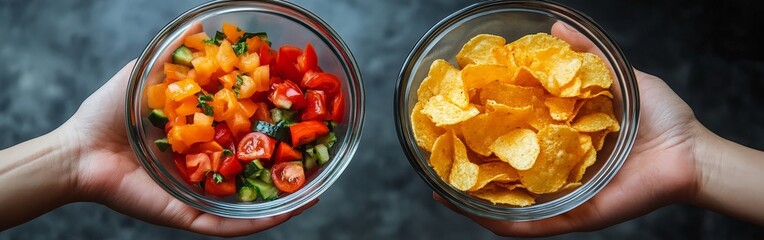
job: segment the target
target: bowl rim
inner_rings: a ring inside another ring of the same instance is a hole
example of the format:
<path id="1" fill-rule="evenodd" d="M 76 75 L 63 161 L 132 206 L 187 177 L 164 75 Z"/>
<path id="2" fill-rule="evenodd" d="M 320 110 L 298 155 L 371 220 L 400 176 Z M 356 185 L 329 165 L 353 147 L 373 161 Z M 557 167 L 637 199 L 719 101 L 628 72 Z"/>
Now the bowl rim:
<path id="1" fill-rule="evenodd" d="M 403 64 L 396 83 L 393 102 L 393 114 L 399 141 L 410 164 L 430 188 L 458 208 L 475 215 L 499 220 L 520 221 L 529 221 L 543 219 L 559 215 L 569 211 L 589 200 L 610 182 L 623 164 L 634 143 L 639 123 L 639 112 L 640 104 L 637 83 L 632 67 L 627 60 L 623 52 L 613 38 L 601 27 L 589 17 L 578 11 L 560 4 L 548 1 L 508 0 L 495 0 L 472 4 L 449 15 L 438 22 L 423 35 L 412 49 Z M 494 206 L 476 201 L 471 197 L 445 185 L 447 189 L 441 187 L 443 182 L 441 178 L 434 179 L 428 173 L 427 158 L 418 159 L 417 152 L 419 148 L 414 139 L 408 117 L 410 113 L 407 103 L 409 95 L 406 91 L 412 79 L 416 63 L 423 57 L 427 47 L 456 24 L 464 20 L 494 8 L 540 14 L 560 20 L 564 20 L 595 43 L 605 54 L 606 60 L 610 62 L 621 91 L 622 101 L 621 129 L 614 149 L 603 166 L 592 179 L 570 193 L 547 202 L 525 207 L 503 207 L 499 205 Z"/>
<path id="2" fill-rule="evenodd" d="M 361 72 L 348 46 L 331 26 L 315 14 L 295 4 L 286 1 L 270 0 L 253 2 L 229 0 L 219 0 L 201 4 L 184 12 L 165 25 L 147 44 L 133 68 L 127 85 L 125 101 L 126 125 L 130 145 L 143 168 L 158 185 L 175 198 L 201 211 L 228 218 L 241 218 L 248 219 L 269 217 L 290 212 L 314 200 L 325 191 L 340 177 L 351 161 L 359 145 L 363 129 L 365 114 L 365 92 Z M 233 12 L 259 12 L 272 14 L 290 19 L 310 30 L 322 41 L 326 44 L 337 59 L 346 77 L 345 84 L 351 96 L 356 98 L 345 97 L 347 130 L 332 161 L 320 171 L 299 190 L 277 200 L 250 204 L 231 203 L 217 200 L 198 194 L 179 183 L 161 166 L 144 139 L 146 132 L 142 126 L 141 99 L 146 77 L 149 73 L 148 65 L 160 63 L 157 59 L 169 44 L 169 40 L 174 39 L 193 20 L 198 19 L 203 20 L 218 14 L 225 14 Z"/>

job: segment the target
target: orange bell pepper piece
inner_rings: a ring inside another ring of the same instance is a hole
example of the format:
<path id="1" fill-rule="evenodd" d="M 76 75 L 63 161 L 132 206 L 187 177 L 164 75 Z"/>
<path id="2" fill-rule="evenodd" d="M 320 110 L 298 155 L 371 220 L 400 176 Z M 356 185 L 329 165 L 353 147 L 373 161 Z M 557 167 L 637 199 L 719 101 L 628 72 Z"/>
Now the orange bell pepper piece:
<path id="1" fill-rule="evenodd" d="M 238 109 L 238 102 L 236 98 L 235 93 L 231 90 L 224 88 L 216 93 L 213 98 L 212 106 L 214 114 L 213 116 L 215 121 L 222 121 L 226 119 L 230 118 L 235 114 Z"/>
<path id="2" fill-rule="evenodd" d="M 198 103 L 197 99 L 192 96 L 186 98 L 181 101 L 179 106 L 175 109 L 175 114 L 176 112 L 177 116 L 183 117 L 195 114 L 196 113 L 200 113 L 202 109 L 200 109 L 196 106 Z"/>
<path id="3" fill-rule="evenodd" d="M 205 142 L 197 143 L 195 144 L 190 147 L 189 152 L 196 153 L 205 153 L 209 154 L 215 152 L 221 151 L 224 149 L 223 148 L 220 144 L 215 141 L 207 141 L 209 142 Z"/>
<path id="4" fill-rule="evenodd" d="M 168 141 L 171 145 L 173 151 L 178 153 L 182 153 L 186 151 L 188 148 L 184 142 L 183 143 L 182 139 L 179 126 L 175 126 L 170 129 L 167 135 Z"/>
<path id="5" fill-rule="evenodd" d="M 255 84 L 255 91 L 258 92 L 264 92 L 270 90 L 271 81 L 270 80 L 270 70 L 269 65 L 265 65 L 255 68 L 255 69 L 250 75 L 250 77 L 254 80 Z"/>
<path id="6" fill-rule="evenodd" d="M 237 106 L 237 111 L 232 117 L 225 120 L 226 123 L 229 127 L 234 136 L 238 138 L 250 132 L 251 124 L 249 118 L 245 116 L 245 114 L 241 108 Z"/>
<path id="7" fill-rule="evenodd" d="M 242 30 L 235 25 L 225 22 L 223 22 L 222 26 L 222 30 L 225 35 L 226 35 L 226 39 L 230 42 L 234 43 L 238 41 L 238 40 L 244 33 Z"/>
<path id="8" fill-rule="evenodd" d="M 258 105 L 254 103 L 251 99 L 240 99 L 238 101 L 241 113 L 247 118 L 249 118 L 254 115 L 257 109 L 258 109 Z"/>
<path id="9" fill-rule="evenodd" d="M 192 125 L 181 125 L 173 127 L 171 131 L 175 130 L 179 132 L 180 139 L 185 146 L 190 146 L 195 143 L 212 141 L 214 138 L 214 128 L 211 126 L 205 126 L 190 124 Z"/>
<path id="10" fill-rule="evenodd" d="M 164 73 L 166 77 L 166 79 L 173 80 L 179 80 L 187 78 L 187 75 L 190 69 L 186 66 L 169 63 L 165 63 L 164 66 Z"/>
<path id="11" fill-rule="evenodd" d="M 196 72 L 196 80 L 203 85 L 209 83 L 210 76 L 216 71 L 218 67 L 211 57 L 200 57 L 192 60 L 191 62 Z"/>
<path id="12" fill-rule="evenodd" d="M 164 83 L 160 83 L 154 85 L 148 86 L 145 91 L 147 96 L 148 104 L 149 108 L 163 108 L 165 104 L 165 91 L 168 84 Z"/>
<path id="13" fill-rule="evenodd" d="M 224 39 L 221 43 L 218 51 L 216 57 L 220 67 L 223 71 L 228 72 L 232 71 L 237 64 L 239 60 L 237 56 L 233 50 L 231 43 Z"/>
<path id="14" fill-rule="evenodd" d="M 204 46 L 207 45 L 202 41 L 207 40 L 211 39 L 210 38 L 205 32 L 201 32 L 186 37 L 184 40 L 184 45 L 190 48 L 192 48 L 198 50 L 204 50 Z"/>
<path id="15" fill-rule="evenodd" d="M 259 67 L 260 65 L 259 55 L 256 53 L 245 53 L 239 57 L 239 60 L 238 69 L 243 72 L 251 72 L 255 70 L 255 68 Z"/>
<path id="16" fill-rule="evenodd" d="M 199 112 L 195 112 L 193 118 L 193 124 L 195 125 L 208 126 L 212 126 L 213 122 L 213 117 L 205 115 L 206 114 Z"/>
<path id="17" fill-rule="evenodd" d="M 190 79 L 183 80 L 171 83 L 167 87 L 167 93 L 170 98 L 175 101 L 179 101 L 195 94 L 201 90 L 201 87 L 194 80 Z"/>

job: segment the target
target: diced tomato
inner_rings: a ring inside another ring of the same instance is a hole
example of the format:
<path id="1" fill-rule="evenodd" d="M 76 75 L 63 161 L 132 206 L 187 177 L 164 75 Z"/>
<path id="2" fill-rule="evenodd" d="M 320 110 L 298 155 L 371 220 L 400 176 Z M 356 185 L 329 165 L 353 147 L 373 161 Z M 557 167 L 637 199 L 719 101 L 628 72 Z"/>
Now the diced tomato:
<path id="1" fill-rule="evenodd" d="M 222 182 L 216 183 L 213 177 L 209 176 L 205 182 L 205 187 L 204 185 L 205 192 L 212 195 L 224 197 L 236 193 L 236 187 L 235 178 L 231 177 L 227 178 L 224 177 Z"/>
<path id="2" fill-rule="evenodd" d="M 232 135 L 231 131 L 228 126 L 225 122 L 224 122 L 217 124 L 214 128 L 215 132 L 214 137 L 214 141 L 224 146 L 230 145 L 233 141 Z"/>
<path id="3" fill-rule="evenodd" d="M 215 152 L 224 150 L 223 149 L 223 148 L 218 142 L 214 141 L 209 141 L 207 142 L 197 143 L 192 145 L 190 150 L 189 151 L 189 152 L 194 153 L 205 153 L 209 154 Z"/>
<path id="4" fill-rule="evenodd" d="M 330 73 L 322 73 L 306 74 L 301 82 L 303 86 L 308 89 L 322 90 L 326 92 L 327 94 L 332 95 L 340 90 L 340 80 L 334 75 Z"/>
<path id="5" fill-rule="evenodd" d="M 297 162 L 282 162 L 274 165 L 271 169 L 271 177 L 273 181 L 275 186 L 280 190 L 287 193 L 291 193 L 296 191 L 304 185 L 305 181 L 305 176 L 304 169 L 301 163 Z"/>
<path id="6" fill-rule="evenodd" d="M 295 84 L 291 81 L 285 79 L 284 83 L 279 84 L 275 84 L 275 88 L 269 96 L 269 100 L 276 106 L 283 109 L 300 109 L 302 106 L 305 99 L 301 89 Z"/>
<path id="7" fill-rule="evenodd" d="M 179 174 L 181 178 L 183 178 L 186 182 L 191 183 L 189 176 L 188 169 L 186 165 L 186 161 L 184 156 L 180 154 L 173 154 L 174 163 Z"/>
<path id="8" fill-rule="evenodd" d="M 302 51 L 298 48 L 293 46 L 281 46 L 279 50 L 278 54 L 276 58 L 276 68 L 281 77 L 294 81 L 298 81 L 301 79 L 302 75 L 297 67 L 297 58 L 302 55 Z"/>
<path id="9" fill-rule="evenodd" d="M 222 150 L 220 151 L 218 151 L 210 153 L 209 155 L 211 162 L 211 167 L 212 171 L 217 172 L 219 169 L 222 159 L 223 153 L 222 155 Z"/>
<path id="10" fill-rule="evenodd" d="M 344 113 L 344 101 L 342 92 L 341 91 L 336 94 L 336 95 L 332 102 L 332 109 L 331 113 L 332 117 L 332 120 L 337 123 L 341 123 L 343 119 Z"/>
<path id="11" fill-rule="evenodd" d="M 308 90 L 306 94 L 306 107 L 302 110 L 301 121 L 318 120 L 328 120 L 332 117 L 326 106 L 326 97 L 324 92 L 320 90 Z"/>
<path id="12" fill-rule="evenodd" d="M 290 130 L 292 141 L 292 146 L 296 147 L 314 141 L 319 137 L 326 135 L 330 131 L 324 122 L 313 120 L 311 121 L 306 121 L 294 124 L 290 126 Z"/>
<path id="13" fill-rule="evenodd" d="M 271 123 L 273 124 L 274 122 L 271 117 L 270 113 L 268 109 L 268 105 L 264 102 L 258 102 L 257 105 L 258 106 L 253 117 L 254 122 L 255 121 L 262 121 L 266 122 Z"/>
<path id="14" fill-rule="evenodd" d="M 271 62 L 273 55 L 271 50 L 268 44 L 262 44 L 259 50 L 260 61 L 260 65 L 269 65 Z"/>
<path id="15" fill-rule="evenodd" d="M 300 72 L 304 74 L 308 71 L 315 71 L 317 68 L 317 55 L 313 46 L 308 42 L 304 51 L 297 59 L 298 68 Z M 298 79 L 294 79 L 295 81 Z"/>
<path id="16" fill-rule="evenodd" d="M 196 169 L 189 175 L 189 179 L 192 183 L 196 183 L 201 181 L 204 177 L 207 172 L 212 170 L 211 165 L 211 161 L 208 155 L 204 153 L 199 153 L 195 154 L 186 154 L 186 165 L 189 169 L 194 168 Z"/>
<path id="17" fill-rule="evenodd" d="M 293 148 L 288 144 L 284 142 L 279 142 L 279 144 L 276 150 L 274 157 L 274 163 L 277 163 L 290 161 L 301 160 L 302 158 L 302 152 L 298 151 Z"/>
<path id="18" fill-rule="evenodd" d="M 223 161 L 222 161 L 219 169 L 219 173 L 225 177 L 234 177 L 240 173 L 243 169 L 243 167 L 239 161 L 236 157 L 236 154 L 234 154 L 230 156 L 224 156 Z"/>
<path id="19" fill-rule="evenodd" d="M 242 161 L 250 161 L 256 159 L 269 159 L 272 155 L 275 148 L 276 140 L 275 140 L 264 134 L 259 132 L 251 132 L 243 137 L 240 141 L 238 145 L 237 152 L 237 158 Z"/>

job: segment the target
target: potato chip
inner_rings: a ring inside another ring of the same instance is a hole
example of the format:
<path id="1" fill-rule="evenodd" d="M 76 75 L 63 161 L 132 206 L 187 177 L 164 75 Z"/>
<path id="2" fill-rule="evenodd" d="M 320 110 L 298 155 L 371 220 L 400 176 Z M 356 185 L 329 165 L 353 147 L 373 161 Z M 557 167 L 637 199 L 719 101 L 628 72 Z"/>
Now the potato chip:
<path id="1" fill-rule="evenodd" d="M 527 35 L 505 46 L 510 49 L 517 65 L 521 67 L 524 66 L 528 67 L 536 59 L 535 55 L 542 51 L 552 47 L 565 48 L 569 49 L 569 44 L 551 35 L 544 33 L 539 33 L 531 35 Z"/>
<path id="2" fill-rule="evenodd" d="M 540 97 L 544 94 L 543 90 L 536 88 L 519 86 L 502 82 L 492 82 L 484 87 L 480 94 L 481 103 L 486 104 L 486 100 L 493 100 L 498 103 L 513 107 L 520 107 L 533 106 L 534 102 L 540 101 Z"/>
<path id="3" fill-rule="evenodd" d="M 576 101 L 576 98 L 569 98 L 549 97 L 544 101 L 544 105 L 548 107 L 550 112 L 550 116 L 555 120 L 560 121 L 565 121 L 570 118 L 573 114 L 574 109 Z"/>
<path id="4" fill-rule="evenodd" d="M 426 150 L 431 152 L 434 143 L 437 138 L 445 132 L 442 128 L 437 127 L 431 120 L 431 119 L 421 112 L 423 104 L 422 102 L 417 102 L 414 107 L 410 119 L 412 126 L 413 133 L 418 146 L 419 146 Z"/>
<path id="5" fill-rule="evenodd" d="M 441 95 L 438 95 L 431 98 L 423 105 L 422 113 L 426 114 L 434 122 L 436 126 L 452 125 L 469 119 L 479 114 L 479 110 L 474 105 L 470 104 L 464 109 L 448 101 Z"/>
<path id="6" fill-rule="evenodd" d="M 522 183 L 530 192 L 539 194 L 555 192 L 565 183 L 571 170 L 581 159 L 582 154 L 579 143 L 579 133 L 573 128 L 563 125 L 550 125 L 540 130 L 537 135 L 540 147 L 540 153 L 538 158 L 532 167 L 527 170 L 518 170 Z"/>
<path id="7" fill-rule="evenodd" d="M 564 86 L 559 89 L 559 93 L 555 95 L 561 97 L 575 97 L 581 95 L 581 80 L 578 78 L 574 78 L 568 85 Z"/>
<path id="8" fill-rule="evenodd" d="M 514 181 L 519 180 L 519 176 L 516 169 L 513 168 L 508 164 L 504 162 L 491 162 L 485 163 L 479 165 L 477 180 L 476 184 L 469 191 L 474 191 L 478 190 L 482 188 L 489 183 L 495 181 Z"/>
<path id="9" fill-rule="evenodd" d="M 529 87 L 539 88 L 543 88 L 543 87 L 536 76 L 534 74 L 528 67 L 519 67 L 516 71 L 513 81 L 515 85 Z"/>
<path id="10" fill-rule="evenodd" d="M 501 64 L 492 52 L 494 47 L 501 47 L 507 42 L 503 37 L 489 34 L 480 34 L 467 41 L 456 56 L 456 61 L 462 68 L 470 64 Z"/>
<path id="11" fill-rule="evenodd" d="M 446 132 L 438 137 L 435 141 L 432 147 L 432 151 L 429 160 L 429 164 L 433 169 L 436 173 L 443 181 L 448 182 L 449 177 L 454 160 L 453 134 Z"/>
<path id="12" fill-rule="evenodd" d="M 564 191 L 576 188 L 581 186 L 583 184 L 580 182 L 571 182 L 564 185 L 564 186 L 560 188 L 560 191 Z"/>
<path id="13" fill-rule="evenodd" d="M 452 136 L 453 140 L 453 148 L 454 150 L 453 154 L 454 160 L 448 180 L 450 185 L 459 190 L 466 191 L 476 184 L 478 177 L 479 169 L 478 165 L 471 162 L 470 161 L 467 156 L 467 151 L 465 145 L 457 138 Z"/>
<path id="14" fill-rule="evenodd" d="M 554 120 L 551 116 L 549 108 L 542 103 L 535 105 L 533 109 L 534 113 L 533 112 L 533 117 L 529 118 L 528 123 L 537 131 L 549 125 L 558 124 L 562 122 Z"/>
<path id="15" fill-rule="evenodd" d="M 554 95 L 560 95 L 563 88 L 573 81 L 582 64 L 581 58 L 579 55 L 568 48 L 562 47 L 554 46 L 547 49 L 540 51 L 534 56 L 534 60 L 529 67 L 529 68 L 543 85 L 545 89 Z"/>
<path id="16" fill-rule="evenodd" d="M 469 97 L 460 75 L 460 71 L 444 60 L 438 59 L 433 62 L 428 73 L 428 77 L 424 79 L 417 91 L 417 94 L 419 101 L 427 101 L 431 98 L 437 95 L 442 95 L 452 103 L 462 108 L 466 108 L 469 102 Z"/>
<path id="17" fill-rule="evenodd" d="M 579 98 L 583 98 L 587 99 L 592 98 L 599 96 L 605 96 L 611 99 L 613 98 L 613 97 L 612 93 L 608 90 L 599 88 L 600 87 L 589 87 L 589 88 L 581 90 L 580 94 L 578 96 Z"/>
<path id="18" fill-rule="evenodd" d="M 496 101 L 488 99 L 490 100 L 486 100 L 487 111 L 496 112 L 502 112 L 511 114 L 518 117 L 529 117 L 533 112 L 533 108 L 530 106 L 517 107 L 513 107 L 498 103 Z"/>
<path id="19" fill-rule="evenodd" d="M 604 113 L 594 113 L 582 116 L 576 119 L 571 125 L 573 128 L 580 132 L 595 132 L 607 129 L 610 131 L 617 131 L 620 129 L 619 124 L 614 118 Z"/>
<path id="20" fill-rule="evenodd" d="M 511 112 L 500 110 L 481 114 L 461 123 L 460 127 L 466 143 L 473 151 L 483 156 L 488 156 L 492 153 L 490 147 L 497 138 L 517 128 L 528 126 L 525 122 L 525 117 L 511 113 Z"/>
<path id="21" fill-rule="evenodd" d="M 590 147 L 583 156 L 583 161 L 581 161 L 573 167 L 569 176 L 568 177 L 568 182 L 578 182 L 582 179 L 585 172 L 587 168 L 594 164 L 596 160 L 596 152 L 594 148 L 590 144 Z"/>
<path id="22" fill-rule="evenodd" d="M 606 137 L 610 132 L 610 131 L 606 129 L 598 132 L 586 133 L 590 136 L 592 140 L 592 144 L 597 151 L 601 150 L 604 144 L 604 141 Z"/>
<path id="23" fill-rule="evenodd" d="M 503 161 L 508 163 L 517 170 L 526 170 L 531 168 L 537 159 L 539 152 L 539 144 L 534 131 L 527 129 L 516 129 L 496 139 L 490 148 L 493 153 Z"/>
<path id="24" fill-rule="evenodd" d="M 593 98 L 585 100 L 581 108 L 578 113 L 579 116 L 583 116 L 588 115 L 592 113 L 604 113 L 614 117 L 613 107 L 611 99 L 605 96 L 598 96 Z"/>
<path id="25" fill-rule="evenodd" d="M 498 189 L 492 190 L 488 189 L 486 190 L 481 190 L 474 192 L 469 193 L 476 197 L 489 201 L 494 204 L 506 204 L 518 206 L 527 206 L 531 205 L 535 203 L 535 198 L 523 190 L 519 189 L 510 190 L 506 189 Z"/>
<path id="26" fill-rule="evenodd" d="M 494 81 L 501 81 L 506 82 L 511 81 L 513 75 L 510 71 L 507 66 L 503 65 L 479 65 L 471 64 L 464 67 L 461 71 L 461 77 L 464 83 L 466 89 L 471 90 L 471 89 L 482 88 L 486 85 Z"/>
<path id="27" fill-rule="evenodd" d="M 582 84 L 582 88 L 587 88 L 592 86 L 596 86 L 600 87 L 604 89 L 608 89 L 611 85 L 613 81 L 609 69 L 601 59 L 595 55 L 591 53 L 581 53 L 582 62 L 582 66 L 578 73 L 578 76 L 581 80 Z"/>

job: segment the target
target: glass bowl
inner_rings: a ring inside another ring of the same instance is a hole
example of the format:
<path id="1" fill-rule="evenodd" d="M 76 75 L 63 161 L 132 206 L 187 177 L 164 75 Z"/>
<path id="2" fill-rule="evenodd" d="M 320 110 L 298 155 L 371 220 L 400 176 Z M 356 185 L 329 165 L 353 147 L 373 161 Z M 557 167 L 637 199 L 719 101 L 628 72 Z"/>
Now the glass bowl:
<path id="1" fill-rule="evenodd" d="M 349 49 L 334 30 L 314 14 L 296 5 L 283 1 L 216 1 L 201 5 L 185 12 L 165 26 L 151 41 L 138 59 L 131 75 L 126 98 L 127 128 L 131 145 L 142 165 L 154 181 L 174 197 L 191 206 L 205 212 L 225 217 L 236 218 L 262 218 L 289 212 L 309 202 L 317 197 L 335 182 L 349 164 L 359 143 L 363 125 L 365 96 L 360 71 Z M 233 196 L 222 198 L 204 194 L 200 188 L 187 184 L 179 175 L 174 166 L 171 153 L 159 151 L 152 141 L 165 136 L 163 131 L 152 126 L 147 118 L 150 111 L 144 91 L 145 87 L 158 83 L 163 79 L 162 68 L 173 48 L 172 44 L 180 39 L 182 34 L 194 23 L 201 23 L 208 35 L 214 36 L 215 31 L 219 30 L 223 21 L 235 24 L 244 29 L 252 31 L 265 31 L 274 43 L 273 48 L 285 45 L 303 46 L 310 41 L 317 53 L 319 66 L 326 72 L 333 73 L 343 81 L 342 90 L 345 97 L 345 113 L 343 121 L 337 128 L 338 144 L 331 152 L 333 159 L 316 173 L 312 174 L 301 189 L 288 195 L 282 195 L 275 201 L 247 203 L 240 202 Z"/>
<path id="2" fill-rule="evenodd" d="M 469 6 L 446 17 L 429 30 L 418 42 L 404 63 L 395 89 L 394 112 L 398 136 L 402 146 L 413 168 L 433 190 L 458 207 L 472 214 L 495 219 L 517 221 L 526 221 L 542 219 L 558 215 L 573 209 L 591 198 L 611 180 L 623 164 L 634 142 L 637 131 L 639 115 L 639 102 L 637 84 L 631 66 L 625 58 L 623 53 L 612 38 L 590 18 L 574 10 L 555 3 L 540 1 L 488 1 Z M 536 199 L 536 205 L 524 207 L 517 207 L 506 205 L 494 205 L 487 201 L 473 197 L 463 192 L 456 190 L 440 179 L 428 164 L 429 153 L 419 147 L 416 143 L 409 118 L 417 99 L 416 92 L 423 79 L 427 76 L 430 64 L 437 59 L 446 59 L 456 66 L 454 58 L 464 44 L 475 35 L 483 33 L 499 35 L 507 39 L 507 44 L 525 35 L 542 32 L 549 33 L 553 24 L 559 20 L 576 29 L 588 38 L 604 53 L 605 61 L 612 67 L 615 83 L 611 88 L 614 96 L 614 111 L 622 129 L 616 134 L 609 134 L 605 145 L 598 153 L 598 162 L 588 169 L 580 187 L 550 195 L 544 195 Z"/>

